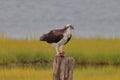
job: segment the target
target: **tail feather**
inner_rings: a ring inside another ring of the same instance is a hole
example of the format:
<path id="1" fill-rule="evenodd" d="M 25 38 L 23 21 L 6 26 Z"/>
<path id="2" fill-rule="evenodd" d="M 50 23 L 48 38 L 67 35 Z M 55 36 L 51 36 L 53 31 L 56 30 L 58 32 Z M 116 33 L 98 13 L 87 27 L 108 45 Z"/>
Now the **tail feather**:
<path id="1" fill-rule="evenodd" d="M 40 41 L 44 41 L 44 37 L 40 37 Z"/>

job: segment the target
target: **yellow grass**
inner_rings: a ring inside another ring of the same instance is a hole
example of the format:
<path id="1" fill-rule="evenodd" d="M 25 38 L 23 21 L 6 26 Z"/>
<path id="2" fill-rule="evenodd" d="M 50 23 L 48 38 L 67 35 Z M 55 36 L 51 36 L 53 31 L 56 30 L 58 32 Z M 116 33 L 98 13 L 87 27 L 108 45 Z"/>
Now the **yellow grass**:
<path id="1" fill-rule="evenodd" d="M 93 67 L 89 67 L 81 69 L 75 69 L 74 78 L 74 80 L 119 80 L 120 78 L 119 76 L 120 72 L 120 68 L 112 67 L 108 66 L 110 67 L 101 67 L 97 68 Z"/>
<path id="2" fill-rule="evenodd" d="M 28 68 L 24 69 L 20 68 L 13 68 L 11 69 L 4 69 L 0 70 L 0 80 L 53 80 L 51 79 L 52 75 L 52 71 L 50 69 L 44 70 L 46 69 L 40 69 Z"/>
<path id="3" fill-rule="evenodd" d="M 14 67 L 16 68 L 12 68 L 10 69 L 8 68 L 0 69 L 0 80 L 52 80 L 52 70 L 51 68 L 47 69 L 43 69 L 39 68 L 41 69 L 29 68 L 22 68 Z M 108 66 L 110 67 L 101 67 L 97 68 L 93 67 L 76 68 L 74 71 L 73 80 L 120 80 L 120 68 L 112 67 Z"/>

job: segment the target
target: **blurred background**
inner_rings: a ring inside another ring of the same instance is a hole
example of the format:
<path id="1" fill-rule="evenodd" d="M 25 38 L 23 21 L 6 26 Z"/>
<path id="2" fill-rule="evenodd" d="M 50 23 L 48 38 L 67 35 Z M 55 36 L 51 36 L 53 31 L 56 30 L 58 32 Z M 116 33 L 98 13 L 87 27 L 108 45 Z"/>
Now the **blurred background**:
<path id="1" fill-rule="evenodd" d="M 85 38 L 93 37 L 97 36 L 106 38 L 109 37 L 115 38 L 116 37 L 120 37 L 120 1 L 118 0 L 0 0 L 0 34 L 3 35 L 4 33 L 4 36 L 14 38 L 24 38 L 27 36 L 29 36 L 38 37 L 44 33 L 45 33 L 52 29 L 59 28 L 63 28 L 67 23 L 72 24 L 75 28 L 74 35 L 78 37 L 87 37 Z"/>
<path id="2" fill-rule="evenodd" d="M 39 37 L 43 34 L 48 32 L 53 29 L 57 29 L 62 28 L 67 24 L 72 24 L 75 28 L 74 32 L 74 36 L 71 40 L 64 48 L 65 56 L 71 56 L 76 60 L 74 72 L 73 76 L 73 80 L 120 80 L 120 0 L 0 0 L 0 79 L 3 80 L 39 80 L 37 79 L 44 80 L 52 80 L 52 59 L 55 55 L 55 49 L 45 42 L 39 41 Z"/>

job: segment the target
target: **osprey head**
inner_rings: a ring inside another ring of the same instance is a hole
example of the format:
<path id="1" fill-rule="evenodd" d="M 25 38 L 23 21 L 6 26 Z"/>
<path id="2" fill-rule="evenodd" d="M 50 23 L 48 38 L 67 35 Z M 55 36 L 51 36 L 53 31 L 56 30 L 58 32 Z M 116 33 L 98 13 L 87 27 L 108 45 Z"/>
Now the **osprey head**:
<path id="1" fill-rule="evenodd" d="M 74 28 L 71 24 L 68 24 L 64 27 L 69 28 L 69 26 L 72 31 Z"/>

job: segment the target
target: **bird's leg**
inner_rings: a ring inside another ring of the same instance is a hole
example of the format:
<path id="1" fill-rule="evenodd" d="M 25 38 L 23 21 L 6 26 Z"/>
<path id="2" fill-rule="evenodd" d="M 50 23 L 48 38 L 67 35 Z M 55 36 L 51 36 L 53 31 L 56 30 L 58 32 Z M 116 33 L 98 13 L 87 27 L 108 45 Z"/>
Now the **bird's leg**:
<path id="1" fill-rule="evenodd" d="M 59 53 L 61 57 L 65 57 L 64 56 L 63 46 L 59 46 L 61 47 L 58 49 L 60 49 L 60 53 Z"/>
<path id="2" fill-rule="evenodd" d="M 63 46 L 61 46 L 59 47 L 60 53 L 63 52 Z"/>
<path id="3" fill-rule="evenodd" d="M 56 51 L 56 56 L 59 56 L 58 46 L 55 47 Z"/>

